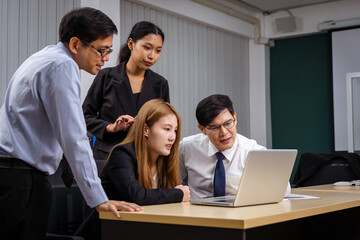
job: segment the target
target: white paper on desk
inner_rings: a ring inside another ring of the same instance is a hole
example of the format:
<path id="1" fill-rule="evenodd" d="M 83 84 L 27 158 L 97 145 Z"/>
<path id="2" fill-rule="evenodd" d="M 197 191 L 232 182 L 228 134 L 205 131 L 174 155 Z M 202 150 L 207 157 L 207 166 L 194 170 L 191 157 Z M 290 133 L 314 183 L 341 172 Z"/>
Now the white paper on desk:
<path id="1" fill-rule="evenodd" d="M 360 186 L 360 180 L 355 180 L 351 181 L 341 181 L 333 183 L 334 186 Z"/>
<path id="2" fill-rule="evenodd" d="M 320 199 L 320 197 L 313 196 L 307 195 L 291 194 L 290 195 L 284 198 L 285 199 L 289 199 L 293 200 L 294 199 Z"/>

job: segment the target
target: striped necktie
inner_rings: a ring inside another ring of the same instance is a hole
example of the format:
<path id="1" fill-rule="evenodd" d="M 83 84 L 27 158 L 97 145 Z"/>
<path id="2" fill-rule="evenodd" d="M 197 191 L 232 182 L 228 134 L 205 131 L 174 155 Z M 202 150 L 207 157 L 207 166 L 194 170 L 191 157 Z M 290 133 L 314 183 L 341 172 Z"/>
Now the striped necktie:
<path id="1" fill-rule="evenodd" d="M 62 169 L 62 172 L 61 177 L 66 187 L 69 189 L 75 181 L 74 178 L 74 176 L 67 160 L 64 154 L 63 157 L 61 160 L 60 165 Z"/>

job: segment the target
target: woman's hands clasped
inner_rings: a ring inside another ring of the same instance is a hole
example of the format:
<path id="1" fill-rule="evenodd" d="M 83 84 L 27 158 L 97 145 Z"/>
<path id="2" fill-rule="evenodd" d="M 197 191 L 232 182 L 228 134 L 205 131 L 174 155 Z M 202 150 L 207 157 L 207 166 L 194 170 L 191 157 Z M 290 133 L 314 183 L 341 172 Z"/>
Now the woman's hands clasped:
<path id="1" fill-rule="evenodd" d="M 178 185 L 174 188 L 179 189 L 183 191 L 183 198 L 182 202 L 186 202 L 190 201 L 190 191 L 188 186 L 180 185 Z"/>

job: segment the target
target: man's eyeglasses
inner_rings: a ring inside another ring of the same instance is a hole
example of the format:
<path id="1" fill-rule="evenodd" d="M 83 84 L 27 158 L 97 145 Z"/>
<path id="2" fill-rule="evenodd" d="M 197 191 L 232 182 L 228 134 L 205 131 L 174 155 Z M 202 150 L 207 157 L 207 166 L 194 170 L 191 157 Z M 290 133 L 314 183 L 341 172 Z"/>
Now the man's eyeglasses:
<path id="1" fill-rule="evenodd" d="M 113 52 L 113 48 L 112 50 L 111 48 L 107 50 L 99 49 L 95 48 L 95 47 L 88 43 L 86 43 L 86 44 L 99 53 L 102 58 L 106 57 L 106 56 L 112 52 Z"/>
<path id="2" fill-rule="evenodd" d="M 220 132 L 221 126 L 222 126 L 227 129 L 229 130 L 234 127 L 235 123 L 235 120 L 233 119 L 234 120 L 230 120 L 222 124 L 214 125 L 210 125 L 206 127 L 212 134 L 218 134 Z"/>

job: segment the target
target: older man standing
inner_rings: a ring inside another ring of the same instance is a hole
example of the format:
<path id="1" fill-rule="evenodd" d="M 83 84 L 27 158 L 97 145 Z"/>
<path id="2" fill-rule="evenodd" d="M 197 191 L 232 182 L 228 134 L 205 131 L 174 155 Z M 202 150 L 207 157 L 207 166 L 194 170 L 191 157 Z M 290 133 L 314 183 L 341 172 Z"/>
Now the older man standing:
<path id="1" fill-rule="evenodd" d="M 92 74 L 97 74 L 100 69 L 109 58 L 111 51 L 113 36 L 117 31 L 116 27 L 109 17 L 100 11 L 92 8 L 81 8 L 70 12 L 64 16 L 60 24 L 59 34 L 60 40 L 57 45 L 48 46 L 28 58 L 17 70 L 13 76 L 7 90 L 4 104 L 0 110 L 0 239 L 45 239 L 51 202 L 51 187 L 46 175 L 53 174 L 59 165 L 62 154 L 66 156 L 72 169 L 77 183 L 88 205 L 98 210 L 111 211 L 118 217 L 118 210 L 138 211 L 142 209 L 138 205 L 124 202 L 109 201 L 102 187 L 86 134 L 86 127 L 80 101 L 80 68 Z"/>

